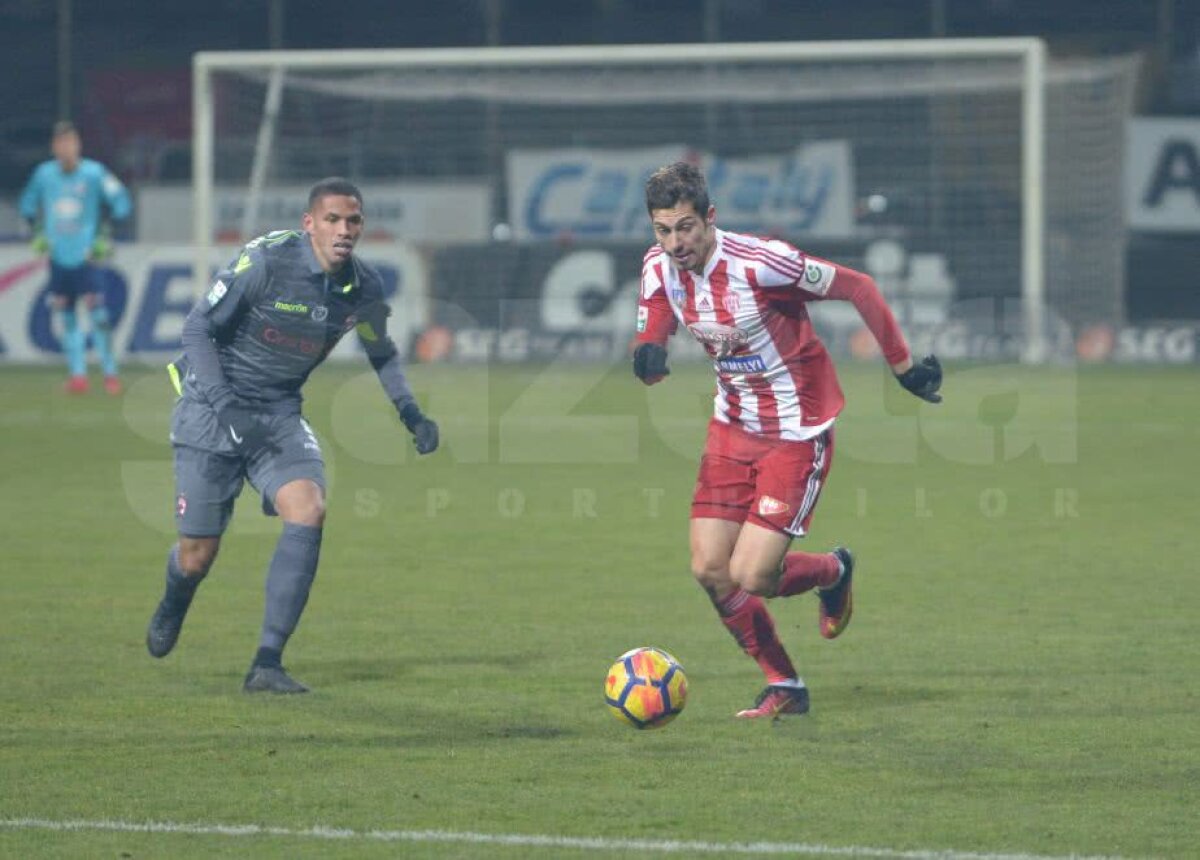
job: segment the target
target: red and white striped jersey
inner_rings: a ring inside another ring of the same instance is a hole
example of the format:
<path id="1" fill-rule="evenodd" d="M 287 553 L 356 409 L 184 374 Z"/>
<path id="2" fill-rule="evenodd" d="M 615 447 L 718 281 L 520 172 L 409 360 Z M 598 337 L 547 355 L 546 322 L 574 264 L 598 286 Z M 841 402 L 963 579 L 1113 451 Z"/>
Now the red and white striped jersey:
<path id="1" fill-rule="evenodd" d="M 898 364 L 910 355 L 908 347 L 896 321 L 870 276 L 805 254 L 788 243 L 716 229 L 716 246 L 701 275 L 675 268 L 661 246 L 653 245 L 644 258 L 637 324 L 637 340 L 663 344 L 681 323 L 712 356 L 717 379 L 713 417 L 753 433 L 786 440 L 805 440 L 823 432 L 839 414 L 845 401 L 831 358 L 815 332 L 806 307 L 807 302 L 834 299 L 853 301 L 889 364 Z"/>

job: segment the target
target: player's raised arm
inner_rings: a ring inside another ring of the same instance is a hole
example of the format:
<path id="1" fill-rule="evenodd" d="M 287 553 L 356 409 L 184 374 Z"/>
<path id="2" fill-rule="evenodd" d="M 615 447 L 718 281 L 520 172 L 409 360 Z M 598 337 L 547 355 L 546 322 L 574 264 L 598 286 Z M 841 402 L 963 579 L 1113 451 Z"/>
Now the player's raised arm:
<path id="1" fill-rule="evenodd" d="M 409 386 L 400 354 L 386 330 L 386 320 L 390 313 L 389 307 L 382 301 L 375 304 L 366 312 L 356 327 L 356 332 L 383 387 L 396 409 L 401 421 L 413 436 L 415 446 L 419 454 L 428 454 L 436 450 L 439 444 L 439 429 L 437 423 L 423 414 Z"/>

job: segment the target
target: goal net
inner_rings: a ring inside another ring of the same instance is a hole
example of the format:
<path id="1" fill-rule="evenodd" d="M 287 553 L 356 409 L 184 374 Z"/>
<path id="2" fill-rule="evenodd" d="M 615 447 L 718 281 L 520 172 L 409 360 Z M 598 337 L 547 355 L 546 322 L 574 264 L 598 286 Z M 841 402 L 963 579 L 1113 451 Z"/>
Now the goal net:
<path id="1" fill-rule="evenodd" d="M 210 246 L 296 223 L 307 187 L 321 177 L 340 174 L 361 183 L 372 238 L 405 243 L 421 255 L 419 328 L 430 324 L 495 334 L 491 347 L 513 330 L 601 332 L 628 332 L 641 253 L 651 241 L 641 184 L 648 172 L 669 161 L 689 158 L 705 166 L 720 227 L 785 238 L 809 253 L 866 270 L 875 276 L 915 341 L 957 331 L 1003 354 L 1046 358 L 1072 326 L 1121 320 L 1124 300 L 1124 230 L 1121 201 L 1124 124 L 1131 107 L 1137 65 L 1129 58 L 1046 63 L 1042 43 L 1034 38 L 908 41 L 199 54 L 195 62 L 195 239 L 198 261 L 207 260 Z M 835 344 L 853 347 L 856 320 L 829 304 L 818 323 Z"/>

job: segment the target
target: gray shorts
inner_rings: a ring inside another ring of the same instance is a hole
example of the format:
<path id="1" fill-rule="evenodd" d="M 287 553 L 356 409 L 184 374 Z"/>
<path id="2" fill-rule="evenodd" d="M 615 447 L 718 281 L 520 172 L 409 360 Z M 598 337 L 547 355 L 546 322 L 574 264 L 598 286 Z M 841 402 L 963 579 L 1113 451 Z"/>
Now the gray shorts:
<path id="1" fill-rule="evenodd" d="M 313 481 L 324 491 L 326 486 L 323 460 L 317 439 L 308 423 L 299 414 L 263 416 L 269 427 L 272 441 L 280 448 L 279 453 L 263 452 L 248 459 L 237 454 L 206 447 L 198 447 L 190 440 L 180 440 L 174 430 L 180 424 L 178 412 L 181 405 L 191 410 L 211 410 L 203 404 L 190 403 L 180 400 L 173 424 L 174 462 L 176 489 L 176 521 L 179 534 L 189 537 L 215 537 L 223 534 L 232 515 L 234 503 L 247 479 L 261 495 L 263 512 L 275 516 L 274 498 L 280 488 L 291 481 L 305 479 Z"/>

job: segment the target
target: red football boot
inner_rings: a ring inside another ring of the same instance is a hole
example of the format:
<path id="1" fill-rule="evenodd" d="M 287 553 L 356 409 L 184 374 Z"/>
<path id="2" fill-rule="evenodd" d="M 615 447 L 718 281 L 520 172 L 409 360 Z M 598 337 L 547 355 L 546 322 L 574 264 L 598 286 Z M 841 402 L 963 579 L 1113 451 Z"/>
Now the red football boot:
<path id="1" fill-rule="evenodd" d="M 71 375 L 64 385 L 64 390 L 70 394 L 86 394 L 89 390 L 89 382 L 87 377 L 83 375 Z"/>
<path id="2" fill-rule="evenodd" d="M 759 694 L 753 707 L 736 713 L 736 717 L 743 719 L 752 719 L 769 718 L 777 720 L 784 716 L 806 714 L 809 709 L 809 695 L 806 687 L 797 687 L 789 685 L 770 685 Z"/>
<path id="3" fill-rule="evenodd" d="M 852 577 L 854 562 L 852 554 L 845 547 L 837 547 L 833 551 L 842 563 L 843 571 L 837 582 L 832 587 L 817 589 L 820 602 L 819 615 L 819 626 L 821 635 L 828 639 L 834 639 L 845 629 L 851 618 L 853 606 L 852 595 Z"/>

